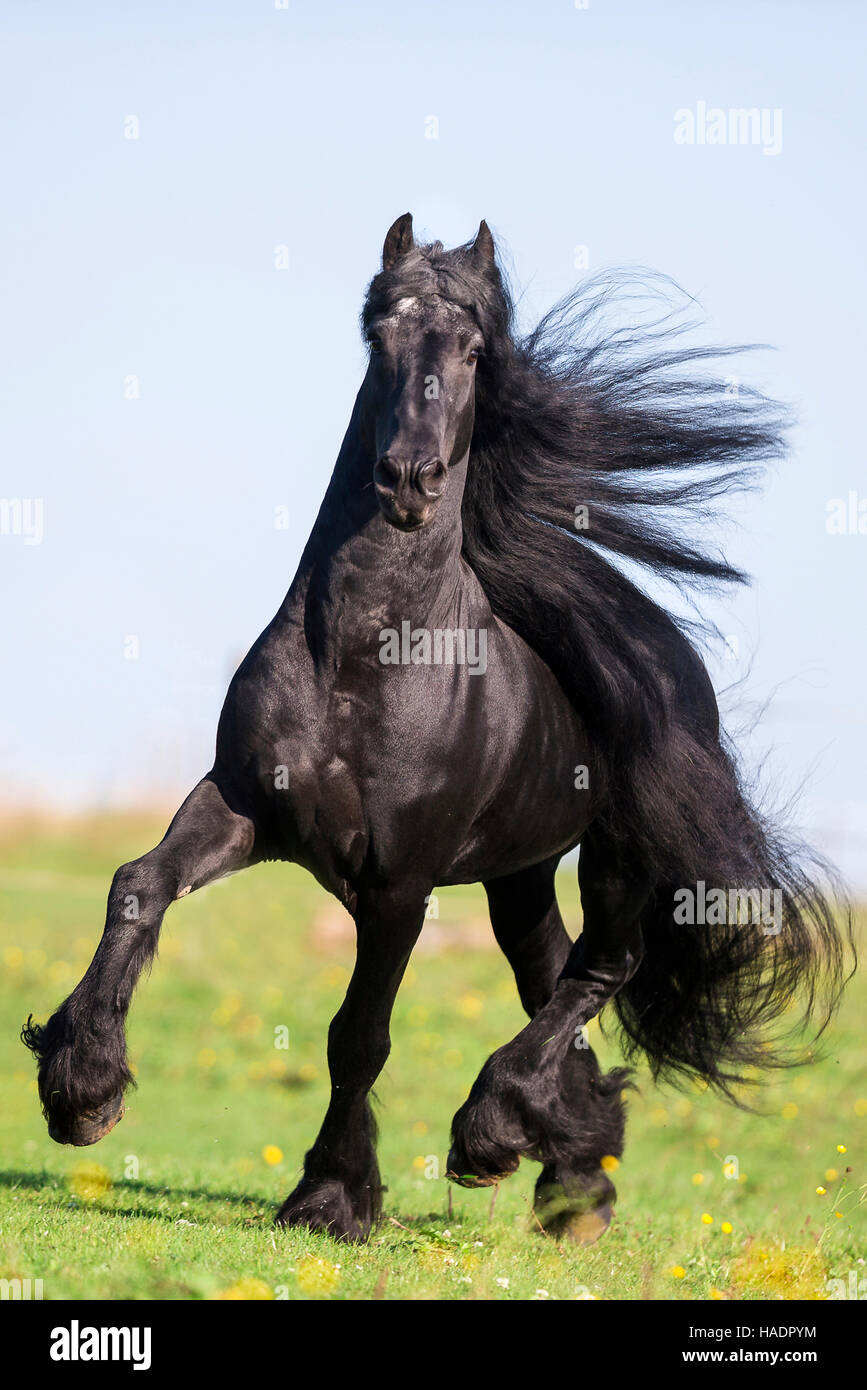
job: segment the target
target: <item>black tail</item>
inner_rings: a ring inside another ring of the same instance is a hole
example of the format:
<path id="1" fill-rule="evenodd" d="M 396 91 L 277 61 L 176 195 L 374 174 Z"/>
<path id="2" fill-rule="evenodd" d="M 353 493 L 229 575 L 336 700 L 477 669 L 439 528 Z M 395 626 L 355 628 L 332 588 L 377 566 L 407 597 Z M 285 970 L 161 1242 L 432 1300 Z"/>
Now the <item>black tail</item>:
<path id="1" fill-rule="evenodd" d="M 693 830 L 673 856 L 670 842 L 666 847 L 667 872 L 641 916 L 646 952 L 641 968 L 613 1000 L 626 1055 L 642 1049 L 658 1079 L 694 1073 L 741 1103 L 731 1090 L 755 1079 L 754 1070 L 798 1064 L 810 1055 L 798 1038 L 819 1036 L 830 1018 L 846 979 L 849 950 L 854 951 L 850 911 L 841 894 L 835 899 L 818 885 L 830 873 L 816 856 L 787 838 L 755 809 L 740 784 L 734 761 L 722 745 L 710 748 L 681 735 L 689 780 L 681 780 L 681 826 L 688 820 Z"/>

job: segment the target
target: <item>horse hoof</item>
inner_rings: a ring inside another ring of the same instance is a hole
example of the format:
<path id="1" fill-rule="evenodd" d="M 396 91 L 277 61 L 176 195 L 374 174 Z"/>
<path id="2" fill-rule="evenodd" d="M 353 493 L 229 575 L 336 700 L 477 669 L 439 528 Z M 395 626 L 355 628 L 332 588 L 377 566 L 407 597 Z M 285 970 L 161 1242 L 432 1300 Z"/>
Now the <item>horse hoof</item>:
<path id="1" fill-rule="evenodd" d="M 573 1180 L 566 1183 L 546 1183 L 537 1189 L 534 1211 L 536 1221 L 549 1236 L 580 1246 L 588 1246 L 596 1243 L 606 1231 L 613 1217 L 614 1189 L 609 1182 L 609 1192 L 587 1192 Z"/>
<path id="2" fill-rule="evenodd" d="M 448 1158 L 446 1176 L 449 1181 L 466 1188 L 483 1188 L 497 1185 L 510 1176 L 518 1166 L 517 1161 L 512 1169 L 503 1173 L 495 1174 L 474 1173 L 460 1170 L 465 1169 L 470 1165 L 460 1163 L 453 1149 Z"/>
<path id="3" fill-rule="evenodd" d="M 125 1109 L 123 1093 L 119 1092 L 95 1111 L 84 1113 L 73 1118 L 71 1122 L 62 1129 L 56 1123 L 49 1121 L 49 1136 L 57 1143 L 79 1147 L 92 1145 L 100 1140 L 113 1129 L 123 1116 Z"/>
<path id="4" fill-rule="evenodd" d="M 446 1176 L 449 1181 L 465 1188 L 482 1188 L 493 1185 L 500 1181 L 499 1178 L 484 1176 L 473 1174 L 459 1174 L 453 1171 L 448 1171 Z"/>
<path id="5" fill-rule="evenodd" d="M 275 1225 L 279 1227 L 298 1227 L 328 1235 L 333 1239 L 355 1243 L 365 1243 L 378 1213 L 376 1207 L 382 1190 L 377 1173 L 376 1180 L 365 1191 L 366 1201 L 359 1205 L 353 1202 L 349 1193 L 341 1182 L 333 1180 L 316 1183 L 304 1178 L 275 1216 Z"/>
<path id="6" fill-rule="evenodd" d="M 551 1231 L 562 1239 L 578 1246 L 586 1247 L 595 1244 L 604 1234 L 611 1222 L 614 1212 L 608 1203 L 598 1208 L 571 1215 L 559 1228 Z"/>

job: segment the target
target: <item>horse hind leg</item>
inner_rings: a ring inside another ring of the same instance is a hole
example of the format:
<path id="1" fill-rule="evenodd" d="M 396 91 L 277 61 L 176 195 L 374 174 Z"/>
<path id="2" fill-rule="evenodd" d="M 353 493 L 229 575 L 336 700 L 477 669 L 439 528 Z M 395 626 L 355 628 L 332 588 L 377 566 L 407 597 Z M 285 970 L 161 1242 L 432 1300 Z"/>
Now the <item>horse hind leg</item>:
<path id="1" fill-rule="evenodd" d="M 637 920 L 651 888 L 641 874 L 627 872 L 604 837 L 595 833 L 584 838 L 578 872 L 585 922 L 581 937 L 566 952 L 548 995 L 521 1033 L 487 1060 L 466 1102 L 455 1117 L 449 1167 L 456 1179 L 469 1185 L 495 1181 L 516 1169 L 522 1156 L 532 1157 L 544 1165 L 536 1187 L 536 1218 L 549 1230 L 584 1245 L 598 1238 L 610 1222 L 616 1192 L 602 1159 L 620 1159 L 624 1140 L 623 1090 L 628 1078 L 622 1068 L 603 1076 L 582 1029 L 638 968 L 643 949 Z"/>
<path id="2" fill-rule="evenodd" d="M 522 1006 L 532 1019 L 548 1002 L 573 945 L 563 924 L 555 892 L 555 874 L 559 860 L 558 856 L 542 863 L 484 884 L 494 936 L 512 968 Z M 447 1168 L 450 1180 L 466 1187 L 489 1186 L 512 1173 L 518 1165 L 512 1136 L 505 1136 L 495 1114 L 487 1115 L 487 1101 L 477 1096 L 478 1103 L 466 1115 L 466 1124 L 457 1123 L 467 1107 L 456 1117 Z"/>
<path id="3" fill-rule="evenodd" d="M 132 1080 L 126 1054 L 125 1019 L 139 974 L 154 954 L 164 913 L 173 900 L 249 862 L 254 836 L 252 821 L 230 808 L 216 781 L 208 776 L 196 786 L 177 813 L 163 841 L 151 852 L 117 870 L 110 890 L 104 931 L 93 959 L 81 982 L 43 1027 L 28 1020 L 21 1038 L 37 1057 L 39 1094 L 51 1137 L 60 1143 L 84 1146 L 97 1142 L 114 1127 L 124 1112 L 123 1093 Z"/>
<path id="4" fill-rule="evenodd" d="M 563 923 L 556 897 L 555 876 L 559 860 L 557 856 L 540 864 L 485 884 L 491 921 L 496 941 L 512 966 L 521 1003 L 531 1019 L 549 1001 L 573 945 Z"/>
<path id="5" fill-rule="evenodd" d="M 564 1058 L 559 1048 L 554 1065 L 540 1084 L 551 1086 L 539 1147 L 544 1166 L 535 1186 L 535 1212 L 546 1231 L 581 1245 L 591 1244 L 601 1236 L 612 1220 L 616 1191 L 610 1175 L 623 1153 L 625 1134 L 623 1091 L 628 1082 L 628 1071 L 619 1067 L 604 1075 L 584 1033 L 584 1025 L 594 1017 L 639 968 L 644 948 L 638 921 L 652 889 L 646 874 L 628 863 L 607 837 L 594 829 L 582 841 L 578 873 L 584 921 L 582 933 L 572 949 L 552 998 L 552 1032 L 558 1008 L 568 1020 L 569 1045 Z"/>
<path id="6" fill-rule="evenodd" d="M 536 1155 L 544 1164 L 535 1184 L 534 1215 L 546 1232 L 579 1245 L 591 1245 L 602 1236 L 612 1220 L 617 1193 L 609 1172 L 623 1153 L 625 1137 L 625 1116 L 622 1093 L 628 1082 L 628 1071 L 619 1067 L 604 1075 L 592 1050 L 585 1043 L 579 1063 L 567 1064 L 568 1081 L 552 1099 L 547 1133 Z"/>

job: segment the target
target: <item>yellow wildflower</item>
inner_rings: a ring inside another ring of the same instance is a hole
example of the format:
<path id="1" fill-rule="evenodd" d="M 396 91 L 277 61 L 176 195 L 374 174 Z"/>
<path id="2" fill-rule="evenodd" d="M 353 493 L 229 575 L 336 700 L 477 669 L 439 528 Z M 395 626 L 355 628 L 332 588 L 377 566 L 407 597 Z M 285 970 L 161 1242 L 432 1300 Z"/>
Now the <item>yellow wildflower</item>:
<path id="1" fill-rule="evenodd" d="M 340 1281 L 340 1272 L 338 1268 L 322 1257 L 310 1255 L 303 1258 L 298 1264 L 296 1277 L 301 1290 L 311 1296 L 328 1296 L 336 1290 Z"/>
<path id="2" fill-rule="evenodd" d="M 260 1301 L 273 1300 L 275 1296 L 274 1291 L 262 1281 L 251 1277 L 245 1277 L 213 1296 L 215 1301 Z"/>
<path id="3" fill-rule="evenodd" d="M 69 1177 L 69 1185 L 74 1195 L 83 1200 L 93 1201 L 105 1195 L 112 1188 L 112 1180 L 108 1171 L 101 1164 L 91 1161 L 83 1161 L 76 1165 Z"/>

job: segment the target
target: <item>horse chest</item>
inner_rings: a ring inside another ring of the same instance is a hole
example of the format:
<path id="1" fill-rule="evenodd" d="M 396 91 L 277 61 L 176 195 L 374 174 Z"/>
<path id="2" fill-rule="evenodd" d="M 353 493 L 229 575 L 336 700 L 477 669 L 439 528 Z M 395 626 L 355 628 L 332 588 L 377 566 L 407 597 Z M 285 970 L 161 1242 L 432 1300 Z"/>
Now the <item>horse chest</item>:
<path id="1" fill-rule="evenodd" d="M 281 732 L 276 751 L 284 769 L 283 786 L 275 785 L 273 803 L 276 821 L 292 850 L 319 879 L 346 901 L 349 891 L 346 884 L 356 880 L 366 859 L 371 838 L 370 796 L 371 766 L 376 760 L 370 741 L 371 715 L 350 696 L 333 691 L 313 709 L 307 708 L 307 719 Z"/>

